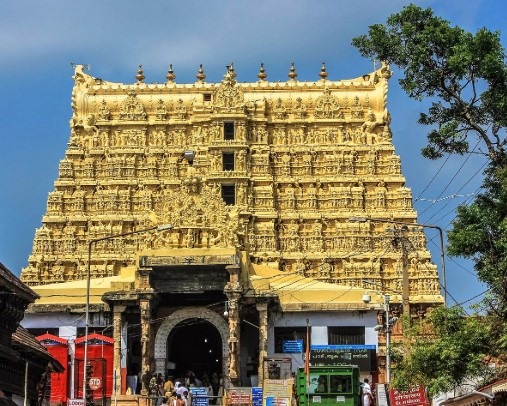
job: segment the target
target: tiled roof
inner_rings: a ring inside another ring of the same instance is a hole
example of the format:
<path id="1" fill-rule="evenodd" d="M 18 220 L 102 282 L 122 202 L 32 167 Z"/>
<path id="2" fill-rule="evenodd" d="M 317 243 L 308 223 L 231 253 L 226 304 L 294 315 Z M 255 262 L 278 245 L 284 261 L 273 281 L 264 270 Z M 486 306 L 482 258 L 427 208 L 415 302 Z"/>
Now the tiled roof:
<path id="1" fill-rule="evenodd" d="M 88 334 L 89 340 L 103 341 L 107 343 L 114 343 L 114 339 L 111 338 L 97 333 Z M 77 344 L 84 343 L 85 341 L 85 336 L 83 336 L 78 338 L 74 341 L 76 345 Z"/>
<path id="2" fill-rule="evenodd" d="M 61 344 L 68 344 L 68 340 L 49 333 L 45 333 L 34 338 L 40 342 L 46 341 L 50 341 L 55 342 Z"/>
<path id="3" fill-rule="evenodd" d="M 39 343 L 36 338 L 25 329 L 21 326 L 18 326 L 17 330 L 13 333 L 12 338 L 12 343 L 13 347 L 25 352 L 33 353 L 38 356 L 50 362 L 54 369 L 59 372 L 63 371 L 65 369 L 60 363 L 60 362 L 53 358 L 46 348 Z"/>
<path id="4" fill-rule="evenodd" d="M 26 295 L 26 299 L 32 302 L 40 296 L 17 278 L 11 271 L 0 262 L 0 285 L 12 292 Z"/>

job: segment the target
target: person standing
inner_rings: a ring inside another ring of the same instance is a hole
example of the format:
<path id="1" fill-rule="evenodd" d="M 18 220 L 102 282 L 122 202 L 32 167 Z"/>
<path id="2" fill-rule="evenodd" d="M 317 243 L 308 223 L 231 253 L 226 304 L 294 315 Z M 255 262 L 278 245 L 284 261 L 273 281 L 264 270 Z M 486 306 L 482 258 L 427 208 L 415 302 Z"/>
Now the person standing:
<path id="1" fill-rule="evenodd" d="M 365 378 L 362 387 L 362 391 L 363 395 L 362 398 L 363 406 L 373 406 L 373 400 L 371 388 L 368 378 Z"/>

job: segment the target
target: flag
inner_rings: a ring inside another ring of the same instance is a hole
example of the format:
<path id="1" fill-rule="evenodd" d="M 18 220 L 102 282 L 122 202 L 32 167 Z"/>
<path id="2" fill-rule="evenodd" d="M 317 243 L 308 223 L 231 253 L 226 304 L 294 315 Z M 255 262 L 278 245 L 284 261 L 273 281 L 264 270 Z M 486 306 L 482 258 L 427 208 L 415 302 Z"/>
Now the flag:
<path id="1" fill-rule="evenodd" d="M 307 329 L 306 340 L 305 359 L 304 372 L 305 372 L 307 379 L 307 384 L 309 387 L 310 383 L 310 342 L 309 325 L 309 321 L 307 318 Z"/>

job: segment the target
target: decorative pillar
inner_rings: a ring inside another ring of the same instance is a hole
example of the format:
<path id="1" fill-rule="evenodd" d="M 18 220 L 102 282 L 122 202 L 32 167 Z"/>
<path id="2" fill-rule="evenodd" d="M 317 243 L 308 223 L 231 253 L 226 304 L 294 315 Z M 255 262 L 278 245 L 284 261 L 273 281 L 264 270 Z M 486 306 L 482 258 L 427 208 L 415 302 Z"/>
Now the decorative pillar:
<path id="1" fill-rule="evenodd" d="M 230 275 L 230 281 L 225 285 L 224 292 L 228 299 L 229 338 L 229 343 L 228 377 L 232 386 L 237 386 L 240 382 L 240 326 L 239 303 L 242 293 L 242 287 L 239 281 L 239 275 L 240 265 L 228 265 L 226 268 Z"/>
<path id="2" fill-rule="evenodd" d="M 149 378 L 147 380 L 146 376 L 150 376 L 152 372 L 151 369 L 151 355 L 150 351 L 151 345 L 151 302 L 149 298 L 142 298 L 140 301 L 140 311 L 141 333 L 141 345 L 142 351 L 141 355 L 142 383 L 142 388 L 141 393 L 143 396 L 147 396 L 149 392 L 148 390 Z"/>
<path id="3" fill-rule="evenodd" d="M 122 350 L 121 346 L 122 340 L 123 313 L 126 309 L 126 306 L 114 305 L 113 312 L 113 334 L 114 344 L 113 367 L 115 372 L 116 380 L 114 389 L 114 393 L 117 394 L 124 393 L 125 379 L 122 373 Z"/>
<path id="4" fill-rule="evenodd" d="M 258 380 L 258 386 L 263 387 L 263 360 L 267 357 L 268 352 L 267 346 L 268 318 L 268 303 L 264 302 L 265 303 L 257 303 L 256 307 L 259 313 L 259 353 Z"/>

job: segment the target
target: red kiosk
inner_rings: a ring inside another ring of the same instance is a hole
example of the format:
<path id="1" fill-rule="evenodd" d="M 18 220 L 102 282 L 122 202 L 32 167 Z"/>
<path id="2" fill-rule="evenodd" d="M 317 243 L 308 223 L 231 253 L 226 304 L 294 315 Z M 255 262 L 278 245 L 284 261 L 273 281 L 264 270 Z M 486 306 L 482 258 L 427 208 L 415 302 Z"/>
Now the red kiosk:
<path id="1" fill-rule="evenodd" d="M 94 399 L 102 399 L 111 398 L 113 391 L 113 375 L 114 339 L 96 333 L 88 334 L 88 350 L 87 359 L 93 368 L 88 382 L 93 393 Z M 82 388 L 84 367 L 84 351 L 86 338 L 83 336 L 75 339 L 75 372 L 76 398 L 82 398 L 83 394 Z"/>
<path id="2" fill-rule="evenodd" d="M 60 373 L 52 372 L 50 379 L 50 386 L 51 390 L 50 395 L 50 405 L 59 405 L 66 404 L 68 396 L 68 371 L 69 359 L 68 340 L 51 334 L 46 333 L 35 338 L 46 348 L 53 358 L 60 362 L 60 364 L 64 366 L 64 371 Z"/>

